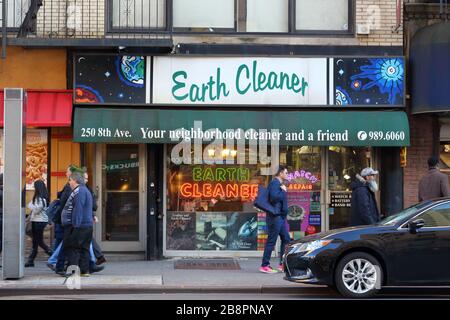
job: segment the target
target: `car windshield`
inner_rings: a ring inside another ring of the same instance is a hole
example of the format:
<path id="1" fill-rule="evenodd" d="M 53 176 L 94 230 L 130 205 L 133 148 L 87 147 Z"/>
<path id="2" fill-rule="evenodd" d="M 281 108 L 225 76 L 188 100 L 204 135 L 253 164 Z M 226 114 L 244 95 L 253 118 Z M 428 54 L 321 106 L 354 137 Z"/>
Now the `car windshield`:
<path id="1" fill-rule="evenodd" d="M 410 207 L 409 207 L 398 213 L 390 216 L 384 219 L 377 224 L 382 225 L 394 225 L 401 221 L 405 219 L 407 219 L 412 216 L 418 212 L 422 209 L 428 206 L 433 202 L 431 201 L 426 201 Z"/>

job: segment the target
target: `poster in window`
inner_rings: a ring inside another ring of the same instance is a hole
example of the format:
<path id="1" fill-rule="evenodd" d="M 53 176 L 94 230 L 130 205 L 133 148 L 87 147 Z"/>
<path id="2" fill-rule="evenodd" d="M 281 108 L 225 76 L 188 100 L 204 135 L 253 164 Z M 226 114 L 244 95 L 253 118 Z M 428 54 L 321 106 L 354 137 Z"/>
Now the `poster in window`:
<path id="1" fill-rule="evenodd" d="M 289 227 L 289 231 L 295 234 L 295 237 L 304 236 L 306 232 L 309 225 L 309 220 L 311 197 L 311 192 L 303 192 L 292 190 L 290 190 L 287 195 L 288 201 L 288 211 L 287 220 Z"/>
<path id="2" fill-rule="evenodd" d="M 4 172 L 4 167 L 3 150 L 3 133 L 3 129 L 0 129 L 0 173 L 3 174 Z"/>
<path id="3" fill-rule="evenodd" d="M 256 250 L 257 248 L 258 221 L 257 217 L 257 213 L 234 212 L 234 213 L 229 214 L 228 225 L 228 250 Z"/>
<path id="4" fill-rule="evenodd" d="M 167 217 L 167 250 L 195 250 L 196 239 L 196 235 L 195 231 L 196 225 L 195 213 L 177 212 L 168 212 Z"/>
<path id="5" fill-rule="evenodd" d="M 48 152 L 47 129 L 27 129 L 26 134 L 26 190 L 34 190 L 34 182 L 38 180 L 42 180 L 47 185 L 48 166 L 47 168 L 48 158 Z"/>
<path id="6" fill-rule="evenodd" d="M 268 236 L 268 233 L 266 221 L 266 213 L 262 212 L 258 212 L 257 215 L 258 224 L 257 239 L 257 250 L 260 251 L 264 251 Z"/>
<path id="7" fill-rule="evenodd" d="M 226 250 L 227 247 L 228 225 L 227 213 L 199 212 L 197 212 L 196 219 L 196 250 Z"/>

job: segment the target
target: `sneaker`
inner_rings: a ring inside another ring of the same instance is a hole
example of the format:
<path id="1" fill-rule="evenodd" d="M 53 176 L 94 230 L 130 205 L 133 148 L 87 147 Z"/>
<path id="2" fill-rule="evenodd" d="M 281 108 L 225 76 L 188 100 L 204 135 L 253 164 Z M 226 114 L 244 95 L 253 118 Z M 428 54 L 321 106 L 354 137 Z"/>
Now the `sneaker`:
<path id="1" fill-rule="evenodd" d="M 96 265 L 100 265 L 106 262 L 106 260 L 104 256 L 99 257 L 96 261 Z"/>
<path id="2" fill-rule="evenodd" d="M 46 264 L 48 268 L 49 268 L 53 271 L 55 271 L 55 266 L 52 264 L 48 263 Z"/>
<path id="3" fill-rule="evenodd" d="M 100 272 L 100 271 L 104 270 L 104 266 L 95 266 L 91 268 L 90 269 L 90 273 Z"/>
<path id="4" fill-rule="evenodd" d="M 284 272 L 284 265 L 283 264 L 279 264 L 277 268 L 278 271 L 283 272 Z"/>
<path id="5" fill-rule="evenodd" d="M 260 267 L 259 270 L 260 272 L 272 274 L 274 273 L 278 273 L 279 272 L 275 269 L 274 269 L 270 266 L 263 266 L 265 267 Z"/>

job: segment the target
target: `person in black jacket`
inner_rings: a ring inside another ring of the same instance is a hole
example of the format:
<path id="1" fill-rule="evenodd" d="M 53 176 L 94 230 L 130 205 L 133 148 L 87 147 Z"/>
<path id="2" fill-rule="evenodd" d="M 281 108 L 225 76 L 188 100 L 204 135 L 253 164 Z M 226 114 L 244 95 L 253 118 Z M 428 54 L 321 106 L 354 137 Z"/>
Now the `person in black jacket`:
<path id="1" fill-rule="evenodd" d="M 89 178 L 86 167 L 82 169 L 85 171 L 84 176 L 86 186 L 91 193 L 92 194 L 93 202 L 93 217 L 94 223 L 98 223 L 98 219 L 96 215 L 96 212 L 98 208 L 97 204 L 97 200 L 96 196 L 93 191 L 88 185 Z M 102 264 L 106 262 L 106 260 L 100 247 L 94 237 L 93 236 L 92 241 L 93 250 L 96 260 L 96 264 L 98 265 Z"/>
<path id="2" fill-rule="evenodd" d="M 352 190 L 351 205 L 351 214 L 350 225 L 353 226 L 374 224 L 380 221 L 380 216 L 375 197 L 375 194 L 378 190 L 378 186 L 374 177 L 379 173 L 370 167 L 362 170 L 360 175 L 356 174 L 356 179 L 350 186 Z"/>

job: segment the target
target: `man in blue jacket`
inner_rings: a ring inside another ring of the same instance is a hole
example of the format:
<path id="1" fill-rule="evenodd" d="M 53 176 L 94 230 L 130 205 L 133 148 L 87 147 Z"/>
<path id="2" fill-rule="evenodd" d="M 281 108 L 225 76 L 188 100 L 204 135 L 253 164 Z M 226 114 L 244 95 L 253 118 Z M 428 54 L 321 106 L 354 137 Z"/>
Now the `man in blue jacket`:
<path id="1" fill-rule="evenodd" d="M 362 170 L 360 175 L 356 174 L 356 179 L 350 186 L 352 190 L 351 205 L 351 216 L 350 225 L 353 226 L 374 224 L 380 221 L 380 217 L 374 193 L 378 191 L 378 186 L 376 182 L 375 177 L 379 172 L 369 167 Z"/>
<path id="2" fill-rule="evenodd" d="M 63 250 L 70 266 L 79 266 L 80 270 L 81 276 L 89 276 L 89 252 L 93 231 L 93 211 L 92 213 L 93 203 L 92 194 L 87 188 L 84 183 L 84 178 L 81 173 L 77 172 L 70 174 L 69 183 L 73 191 L 67 201 L 62 213 L 61 219 L 64 230 Z"/>
<path id="3" fill-rule="evenodd" d="M 272 213 L 266 212 L 266 223 L 268 231 L 268 237 L 264 252 L 261 266 L 259 270 L 264 273 L 276 273 L 279 271 L 283 271 L 281 259 L 285 249 L 285 246 L 291 241 L 286 224 L 286 218 L 288 213 L 287 194 L 287 189 L 285 185 L 283 185 L 283 181 L 287 179 L 288 170 L 285 166 L 280 166 L 277 171 L 275 178 L 270 183 L 268 187 L 269 201 L 274 208 L 274 212 Z M 270 258 L 278 237 L 279 235 L 281 239 L 280 258 L 280 264 L 277 271 L 270 266 Z"/>

